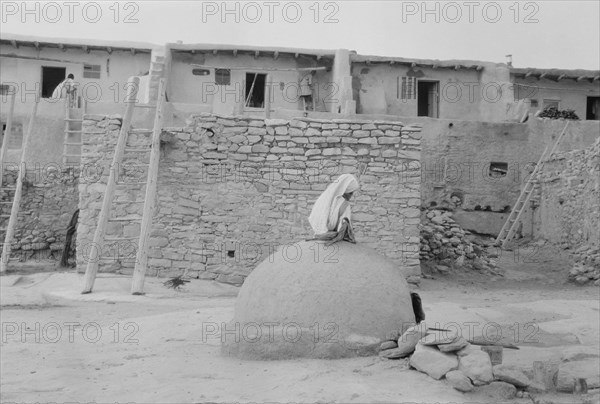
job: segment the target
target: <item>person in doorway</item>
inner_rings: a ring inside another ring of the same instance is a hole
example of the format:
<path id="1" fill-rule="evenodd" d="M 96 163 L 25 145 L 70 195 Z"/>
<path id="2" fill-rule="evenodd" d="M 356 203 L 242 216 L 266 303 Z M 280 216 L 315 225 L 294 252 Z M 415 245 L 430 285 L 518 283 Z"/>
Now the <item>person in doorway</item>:
<path id="1" fill-rule="evenodd" d="M 356 243 L 351 223 L 351 211 L 349 202 L 354 192 L 359 189 L 359 184 L 357 179 L 351 174 L 343 174 L 338 179 L 328 186 L 326 190 L 320 195 L 312 209 L 309 219 L 310 224 L 313 230 L 315 235 L 313 239 L 326 241 L 327 246 L 342 240 Z"/>
<path id="2" fill-rule="evenodd" d="M 303 104 L 303 108 L 305 112 L 309 110 L 314 110 L 313 97 L 313 80 L 316 73 L 315 69 L 310 71 L 310 72 L 304 75 L 300 81 L 300 96 L 302 100 Z"/>
<path id="3" fill-rule="evenodd" d="M 54 99 L 58 99 L 67 98 L 67 99 L 71 108 L 75 107 L 76 93 L 77 88 L 75 83 L 73 74 L 69 74 L 66 79 L 59 83 L 53 92 L 52 97 Z"/>

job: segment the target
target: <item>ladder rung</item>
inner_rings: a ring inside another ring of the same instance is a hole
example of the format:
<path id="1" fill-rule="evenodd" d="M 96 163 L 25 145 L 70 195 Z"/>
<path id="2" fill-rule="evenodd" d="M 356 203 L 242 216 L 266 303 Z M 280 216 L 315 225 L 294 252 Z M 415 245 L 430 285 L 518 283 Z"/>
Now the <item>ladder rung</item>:
<path id="1" fill-rule="evenodd" d="M 108 237 L 108 236 L 103 240 L 108 241 L 114 241 L 131 240 L 139 240 L 139 236 L 133 237 Z"/>
<path id="2" fill-rule="evenodd" d="M 141 221 L 141 217 L 136 216 L 132 217 L 120 217 L 107 219 L 110 221 L 116 222 L 131 221 Z"/>
<path id="3" fill-rule="evenodd" d="M 78 145 L 79 146 L 83 145 L 83 143 L 71 142 L 67 142 L 63 143 L 66 145 L 70 145 L 70 146 L 74 145 Z"/>
<path id="4" fill-rule="evenodd" d="M 135 107 L 142 108 L 156 108 L 156 105 L 154 104 L 135 104 Z"/>
<path id="5" fill-rule="evenodd" d="M 1 214 L 0 217 L 11 217 L 11 215 L 9 214 Z"/>
<path id="6" fill-rule="evenodd" d="M 151 148 L 145 149 L 130 148 L 126 148 L 125 151 L 126 152 L 138 153 L 139 152 L 150 152 L 151 150 Z"/>
<path id="7" fill-rule="evenodd" d="M 69 133 L 83 133 L 83 131 L 81 130 L 67 130 L 64 132 Z"/>
<path id="8" fill-rule="evenodd" d="M 143 185 L 147 184 L 147 182 L 115 182 L 115 185 L 121 185 L 136 186 Z"/>
<path id="9" fill-rule="evenodd" d="M 14 202 L 10 201 L 0 201 L 0 204 L 11 204 Z"/>
<path id="10" fill-rule="evenodd" d="M 66 118 L 63 120 L 70 122 L 83 122 L 83 119 L 67 118 Z"/>
<path id="11" fill-rule="evenodd" d="M 153 129 L 141 128 L 137 128 L 133 129 L 130 129 L 129 133 L 137 134 L 148 133 L 153 133 Z"/>
<path id="12" fill-rule="evenodd" d="M 81 154 L 66 154 L 63 156 L 68 157 L 81 157 Z"/>

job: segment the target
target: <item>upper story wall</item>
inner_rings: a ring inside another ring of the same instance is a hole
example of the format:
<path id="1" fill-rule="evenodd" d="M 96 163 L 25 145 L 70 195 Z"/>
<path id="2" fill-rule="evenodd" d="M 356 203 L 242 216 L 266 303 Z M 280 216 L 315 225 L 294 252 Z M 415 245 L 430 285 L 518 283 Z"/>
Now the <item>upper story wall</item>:
<path id="1" fill-rule="evenodd" d="M 15 112 L 27 114 L 31 111 L 31 105 L 34 101 L 36 95 L 41 95 L 42 81 L 42 67 L 62 67 L 66 69 L 65 76 L 71 73 L 75 76 L 75 80 L 78 84 L 79 95 L 84 96 L 89 103 L 122 103 L 125 97 L 127 80 L 131 76 L 142 75 L 149 71 L 150 65 L 150 53 L 133 53 L 129 51 L 123 51 L 113 50 L 111 54 L 103 50 L 90 50 L 88 54 L 83 50 L 68 48 L 63 51 L 57 48 L 49 48 L 41 47 L 37 51 L 35 47 L 21 45 L 17 48 L 10 45 L 1 44 L 0 49 L 0 81 L 4 84 L 17 85 L 17 95 Z M 85 64 L 100 66 L 99 78 L 84 78 L 83 73 Z M 2 111 L 8 110 L 6 97 L 2 97 Z"/>
<path id="2" fill-rule="evenodd" d="M 241 53 L 236 56 L 230 54 L 192 53 L 173 50 L 169 78 L 169 101 L 177 103 L 202 104 L 208 111 L 231 115 L 238 115 L 250 108 L 244 108 L 247 73 L 269 74 L 271 85 L 271 109 L 298 110 L 304 109 L 299 94 L 299 83 L 302 77 L 310 71 L 297 71 L 298 68 L 326 67 L 328 70 L 318 70 L 313 80 L 314 86 L 313 93 L 317 103 L 316 107 L 318 111 L 329 111 L 333 109 L 335 92 L 332 84 L 331 59 L 324 58 L 320 61 L 301 55 L 297 58 L 292 55 L 282 54 L 276 58 L 272 56 L 255 56 Z M 216 85 L 215 80 L 215 68 L 230 68 L 230 85 Z M 208 71 L 208 75 L 194 75 L 194 69 L 203 69 Z"/>
<path id="3" fill-rule="evenodd" d="M 540 79 L 532 76 L 527 78 L 518 78 L 513 76 L 515 100 L 519 100 L 524 99 L 530 101 L 527 103 L 531 114 L 541 110 L 550 103 L 558 103 L 558 108 L 562 110 L 567 109 L 573 109 L 580 119 L 586 120 L 588 97 L 600 97 L 600 82 L 585 80 L 578 81 L 571 79 L 565 79 L 557 81 L 544 78 Z"/>
<path id="4" fill-rule="evenodd" d="M 428 116 L 447 119 L 501 121 L 506 119 L 507 104 L 513 101 L 512 88 L 508 79 L 508 70 L 497 64 L 483 64 L 481 70 L 462 68 L 457 69 L 445 67 L 434 68 L 396 64 L 371 64 L 355 62 L 352 66 L 352 73 L 354 97 L 357 104 L 357 114 L 386 114 L 407 117 L 419 116 L 419 102 L 427 104 L 432 101 L 423 99 L 423 94 L 418 94 L 418 86 L 414 93 L 403 91 L 403 78 L 416 77 L 417 83 L 426 82 L 437 82 L 437 100 L 433 99 L 437 112 Z"/>

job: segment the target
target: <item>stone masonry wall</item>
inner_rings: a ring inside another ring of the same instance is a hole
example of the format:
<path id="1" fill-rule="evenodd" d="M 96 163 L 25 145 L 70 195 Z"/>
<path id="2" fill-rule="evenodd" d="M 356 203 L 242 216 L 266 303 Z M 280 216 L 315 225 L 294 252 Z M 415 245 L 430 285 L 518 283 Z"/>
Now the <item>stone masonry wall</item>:
<path id="1" fill-rule="evenodd" d="M 541 236 L 546 239 L 572 252 L 575 260 L 581 266 L 582 272 L 590 275 L 589 279 L 598 280 L 600 268 L 600 137 L 590 148 L 563 153 L 555 154 L 551 160 L 545 164 L 540 180 L 541 190 L 540 200 L 541 218 Z M 582 274 L 571 274 L 576 277 Z M 581 278 L 577 282 L 584 283 Z"/>
<path id="2" fill-rule="evenodd" d="M 256 265 L 277 248 L 292 262 L 300 254 L 334 254 L 335 250 L 319 251 L 298 251 L 294 243 L 312 236 L 307 218 L 314 202 L 327 185 L 342 173 L 354 173 L 362 186 L 352 199 L 353 220 L 357 241 L 368 244 L 395 261 L 409 275 L 419 275 L 420 127 L 406 127 L 400 122 L 295 119 L 290 121 L 223 117 L 204 114 L 190 117 L 187 127 L 168 128 L 163 132 L 158 187 L 158 209 L 154 219 L 150 245 L 149 273 L 166 275 L 182 273 L 239 285 Z M 106 140 L 100 144 L 84 147 L 84 160 L 97 166 L 106 166 L 118 132 L 118 120 L 85 118 L 84 129 L 87 133 L 102 132 Z M 78 243 L 91 239 L 104 188 L 102 179 L 97 183 L 80 185 L 81 211 Z M 122 270 L 128 267 L 114 258 L 111 263 L 101 266 L 100 270 Z M 119 234 L 134 234 L 137 228 L 114 229 Z M 130 204 L 131 214 L 142 212 Z"/>
<path id="3" fill-rule="evenodd" d="M 66 230 L 73 214 L 78 206 L 78 172 L 72 168 L 64 168 L 57 164 L 35 165 L 25 165 L 26 173 L 24 180 L 21 200 L 19 206 L 19 213 L 12 244 L 11 261 L 24 261 L 53 259 L 59 261 L 64 246 Z M 15 191 L 5 186 L 14 187 L 18 173 L 18 164 L 7 164 L 4 168 L 4 185 L 1 191 L 2 201 L 12 201 Z M 5 229 L 8 224 L 12 203 L 3 203 L 0 207 L 2 215 L 0 219 L 0 228 Z M 0 236 L 5 237 L 3 231 Z"/>

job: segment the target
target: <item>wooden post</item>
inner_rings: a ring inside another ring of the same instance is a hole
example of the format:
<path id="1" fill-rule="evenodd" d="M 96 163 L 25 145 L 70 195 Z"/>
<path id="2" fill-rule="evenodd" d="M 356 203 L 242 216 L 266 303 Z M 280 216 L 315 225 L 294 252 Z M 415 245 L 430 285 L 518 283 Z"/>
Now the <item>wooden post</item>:
<path id="1" fill-rule="evenodd" d="M 23 139 L 19 169 L 19 173 L 16 182 L 16 187 L 10 216 L 6 231 L 4 243 L 2 250 L 2 255 L 0 265 L 0 272 L 5 272 L 8 266 L 11 250 L 11 244 L 18 217 L 20 201 L 22 193 L 22 185 L 26 171 L 24 160 L 27 156 L 29 140 L 32 134 L 39 102 L 39 98 L 36 97 L 27 131 Z"/>
<path id="2" fill-rule="evenodd" d="M 149 164 L 144 206 L 139 239 L 138 247 L 132 281 L 131 293 L 135 295 L 142 295 L 147 268 L 148 254 L 148 246 L 153 217 L 156 208 L 158 172 L 160 155 L 160 136 L 162 131 L 165 84 L 164 78 L 159 81 L 157 106 L 152 135 L 152 145 Z"/>
<path id="3" fill-rule="evenodd" d="M 127 84 L 128 91 L 126 99 L 126 107 L 112 163 L 109 174 L 102 206 L 98 219 L 98 224 L 95 232 L 91 251 L 101 251 L 104 238 L 115 187 L 119 167 L 125 149 L 133 115 L 139 84 L 139 77 L 130 77 Z M 96 257 L 89 256 L 85 274 L 84 287 L 82 294 L 91 293 L 94 283 L 99 264 L 100 254 Z"/>
<path id="4" fill-rule="evenodd" d="M 272 85 L 271 81 L 272 77 L 271 74 L 267 74 L 266 79 L 266 87 L 265 96 L 266 94 L 265 103 L 265 119 L 270 119 L 271 113 L 271 105 Z"/>
<path id="5" fill-rule="evenodd" d="M 6 128 L 4 132 L 3 140 L 0 153 L 0 190 L 3 182 L 3 172 L 6 155 L 8 148 L 9 141 L 12 133 L 12 124 L 14 112 L 14 108 L 16 95 L 16 88 L 11 97 L 10 101 L 8 114 L 6 124 Z"/>

